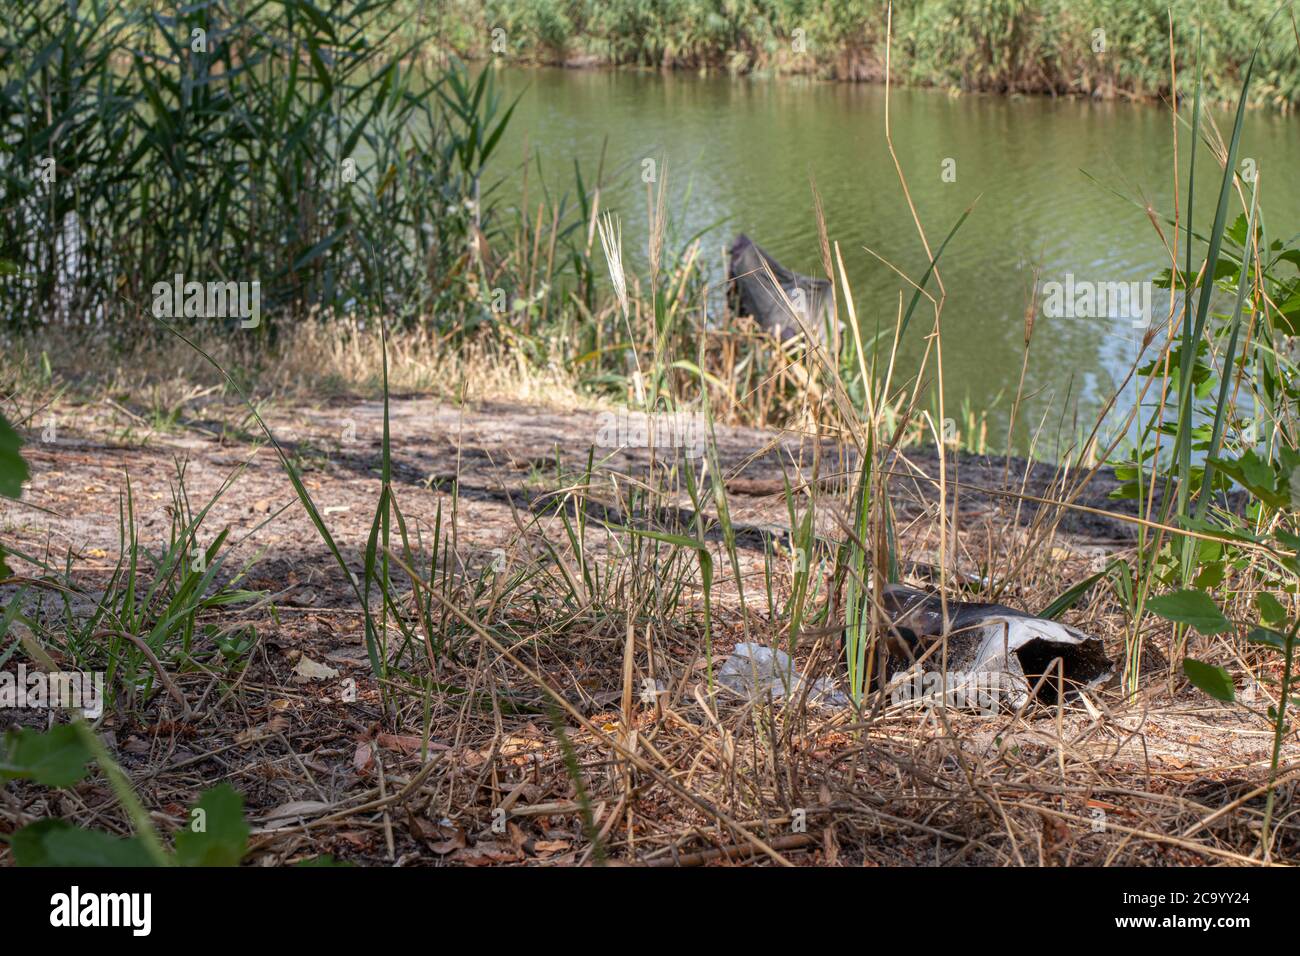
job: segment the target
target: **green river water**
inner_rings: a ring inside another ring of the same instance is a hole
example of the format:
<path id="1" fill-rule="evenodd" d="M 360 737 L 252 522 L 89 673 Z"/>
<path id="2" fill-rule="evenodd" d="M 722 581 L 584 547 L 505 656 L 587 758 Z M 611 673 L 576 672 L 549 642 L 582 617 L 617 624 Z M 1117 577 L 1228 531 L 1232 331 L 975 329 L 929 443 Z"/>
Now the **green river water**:
<path id="1" fill-rule="evenodd" d="M 736 232 L 746 232 L 788 267 L 822 275 L 810 181 L 814 176 L 824 202 L 830 238 L 840 244 L 861 321 L 866 329 L 893 324 L 905 284 L 881 258 L 919 279 L 927 262 L 884 138 L 886 94 L 882 86 L 618 71 L 509 68 L 499 72 L 499 87 L 508 98 L 523 95 L 494 163 L 505 200 L 517 203 L 522 185 L 521 159 L 529 150 L 552 190 L 572 189 L 574 159 L 593 178 L 603 148 L 606 152 L 602 208 L 620 215 L 632 268 L 643 267 L 647 216 L 643 160 L 668 164 L 670 243 L 706 228 L 703 251 L 720 280 L 725 247 Z M 990 450 L 1001 451 L 1021 363 L 1025 311 L 1036 268 L 1042 281 L 1126 282 L 1150 279 L 1168 264 L 1168 254 L 1140 204 L 1173 213 L 1174 142 L 1169 110 L 1156 105 L 893 89 L 889 106 L 894 145 L 920 219 L 934 248 L 971 203 L 975 208 L 939 263 L 947 296 L 943 311 L 944 383 L 950 417 L 963 403 L 988 413 Z M 1140 332 L 1127 317 L 1070 318 L 1038 316 L 1014 447 L 1024 451 L 1030 429 L 1047 413 L 1049 433 L 1075 434 L 1074 418 L 1094 411 L 1131 364 Z M 1289 237 L 1300 230 L 1300 197 L 1295 189 L 1300 119 L 1262 112 L 1248 114 L 1240 151 L 1260 170 L 1261 208 L 1270 237 Z M 1208 231 L 1221 172 L 1203 146 L 1198 159 L 1196 226 Z M 934 312 L 920 309 L 900 353 L 901 372 L 915 370 Z M 1185 199 L 1188 137 L 1180 136 L 1180 180 Z M 1225 135 L 1231 130 L 1230 110 L 1211 112 Z M 1155 320 L 1167 314 L 1168 298 L 1155 289 Z M 538 167 L 528 172 L 536 191 Z"/>

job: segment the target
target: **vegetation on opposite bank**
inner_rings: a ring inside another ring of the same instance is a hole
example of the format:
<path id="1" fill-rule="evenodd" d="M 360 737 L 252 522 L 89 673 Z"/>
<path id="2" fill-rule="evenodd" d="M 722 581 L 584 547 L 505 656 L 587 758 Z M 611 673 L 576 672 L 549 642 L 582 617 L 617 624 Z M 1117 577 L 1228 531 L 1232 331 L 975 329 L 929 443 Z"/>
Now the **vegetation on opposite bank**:
<path id="1" fill-rule="evenodd" d="M 960 90 L 1159 98 L 1171 92 L 1170 47 L 1183 51 L 1196 48 L 1198 24 L 1214 24 L 1204 35 L 1203 72 L 1206 96 L 1219 101 L 1235 100 L 1262 23 L 1278 9 L 1278 0 L 1173 0 L 1169 3 L 1146 0 L 902 0 L 893 4 L 892 74 L 895 81 Z M 506 55 L 538 62 L 589 65 L 601 63 L 724 70 L 734 73 L 809 74 L 842 81 L 883 79 L 889 4 L 883 0 L 446 0 L 437 32 L 448 48 L 463 56 Z M 1252 84 L 1251 103 L 1289 110 L 1300 101 L 1300 35 L 1293 21 L 1261 55 Z M 405 0 L 415 10 L 422 0 Z"/>

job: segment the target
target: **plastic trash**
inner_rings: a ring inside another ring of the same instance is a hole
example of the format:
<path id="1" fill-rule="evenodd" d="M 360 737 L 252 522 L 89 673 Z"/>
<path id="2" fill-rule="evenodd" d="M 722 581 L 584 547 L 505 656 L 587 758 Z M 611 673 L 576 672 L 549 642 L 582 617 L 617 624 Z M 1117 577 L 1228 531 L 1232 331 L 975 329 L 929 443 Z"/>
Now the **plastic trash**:
<path id="1" fill-rule="evenodd" d="M 743 642 L 737 645 L 720 667 L 717 677 L 719 685 L 751 700 L 764 699 L 770 696 L 774 700 L 803 693 L 805 678 L 797 670 L 788 654 L 752 642 Z M 809 691 L 809 700 L 834 706 L 839 706 L 849 703 L 848 697 L 837 690 L 832 682 L 823 678 L 813 682 Z"/>
<path id="2" fill-rule="evenodd" d="M 937 651 L 918 667 L 933 674 L 943 664 L 948 679 L 940 679 L 943 690 L 965 702 L 965 706 L 983 708 L 987 701 L 981 692 L 994 689 L 1002 702 L 1016 709 L 1025 702 L 1041 676 L 1046 675 L 1041 692 L 1049 701 L 1054 699 L 1059 679 L 1066 691 L 1097 688 L 1114 674 L 1114 665 L 1106 653 L 1102 641 L 1073 627 L 1001 605 L 972 602 L 947 601 L 947 654 Z M 920 658 L 944 633 L 943 606 L 938 596 L 900 585 L 890 585 L 883 590 L 882 605 L 904 643 L 910 644 L 913 656 Z M 913 679 L 918 668 L 904 668 L 903 680 Z"/>

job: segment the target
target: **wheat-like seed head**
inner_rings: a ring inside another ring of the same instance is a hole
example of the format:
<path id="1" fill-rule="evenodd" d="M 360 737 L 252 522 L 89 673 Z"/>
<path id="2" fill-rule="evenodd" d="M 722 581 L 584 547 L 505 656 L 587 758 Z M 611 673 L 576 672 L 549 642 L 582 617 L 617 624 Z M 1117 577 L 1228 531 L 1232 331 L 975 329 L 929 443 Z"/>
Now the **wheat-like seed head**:
<path id="1" fill-rule="evenodd" d="M 649 258 L 652 280 L 657 279 L 660 269 L 666 221 L 666 199 L 667 161 L 661 161 L 656 195 L 654 203 L 650 210 Z"/>
<path id="2" fill-rule="evenodd" d="M 621 225 L 610 213 L 606 213 L 598 220 L 598 231 L 617 299 L 626 321 L 629 317 L 629 307 L 625 274 L 622 257 L 622 248 Z"/>

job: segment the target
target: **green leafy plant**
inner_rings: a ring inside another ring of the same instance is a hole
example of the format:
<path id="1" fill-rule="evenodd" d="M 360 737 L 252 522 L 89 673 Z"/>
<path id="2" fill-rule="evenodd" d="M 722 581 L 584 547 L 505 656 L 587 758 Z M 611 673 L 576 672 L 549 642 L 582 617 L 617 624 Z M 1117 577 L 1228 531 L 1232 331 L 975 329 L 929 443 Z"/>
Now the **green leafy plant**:
<path id="1" fill-rule="evenodd" d="M 0 258 L 5 259 L 7 322 L 18 328 L 99 311 L 118 324 L 133 323 L 154 300 L 153 284 L 179 274 L 198 281 L 259 281 L 265 322 L 256 334 L 274 333 L 280 318 L 374 310 L 406 321 L 419 314 L 452 324 L 462 287 L 449 279 L 457 269 L 472 223 L 490 231 L 490 207 L 470 215 L 464 204 L 478 202 L 477 176 L 510 117 L 508 111 L 480 129 L 476 109 L 495 105 L 480 81 L 468 87 L 472 108 L 464 116 L 442 109 L 443 74 L 415 56 L 434 25 L 398 15 L 395 0 L 246 2 L 206 0 L 168 8 L 134 2 L 68 4 L 57 0 L 13 0 L 0 33 L 0 124 L 8 136 L 0 176 Z M 355 236 L 385 243 L 390 256 L 382 273 L 352 252 Z M 448 102 L 459 105 L 465 74 L 454 72 Z M 204 50 L 190 45 L 197 30 L 209 39 Z M 396 40 L 398 23 L 418 34 Z"/>
<path id="2" fill-rule="evenodd" d="M 1300 675 L 1294 670 L 1297 633 L 1300 629 L 1300 617 L 1290 618 L 1281 602 L 1267 592 L 1259 592 L 1256 603 L 1258 619 L 1246 637 L 1250 644 L 1276 651 L 1281 657 L 1281 674 L 1277 684 L 1277 702 L 1268 706 L 1267 715 L 1273 726 L 1273 743 L 1269 773 L 1269 785 L 1262 825 L 1261 846 L 1266 859 L 1272 854 L 1269 836 L 1274 808 L 1277 777 L 1283 742 L 1294 730 L 1287 718 L 1288 706 L 1300 706 L 1300 697 L 1292 696 Z M 1233 629 L 1234 624 L 1207 593 L 1193 589 L 1185 589 L 1151 599 L 1147 607 L 1161 617 L 1207 634 L 1225 633 Z M 1182 662 L 1183 672 L 1193 685 L 1216 700 L 1231 704 L 1237 699 L 1234 683 L 1225 669 L 1187 656 Z"/>
<path id="3" fill-rule="evenodd" d="M 20 498 L 23 483 L 29 476 L 28 467 L 19 450 L 22 443 L 21 438 L 5 418 L 0 414 L 0 495 L 14 499 Z M 5 563 L 4 550 L 0 545 L 0 580 L 9 577 L 12 573 Z"/>
<path id="4" fill-rule="evenodd" d="M 229 528 L 214 532 L 206 526 L 212 509 L 242 473 L 242 466 L 233 469 L 209 500 L 197 506 L 188 497 L 185 465 L 178 462 L 172 492 L 168 538 L 156 549 L 141 541 L 133 488 L 129 477 L 119 505 L 119 557 L 108 580 L 88 611 L 72 598 L 89 598 L 77 580 L 73 562 L 62 569 L 39 563 L 46 573 L 36 584 L 55 598 L 43 597 L 34 612 L 23 614 L 23 621 L 48 646 L 65 654 L 82 669 L 104 669 L 109 687 L 125 687 L 130 701 L 146 701 L 167 681 L 157 668 L 184 671 L 219 666 L 226 669 L 247 656 L 255 636 L 246 620 L 216 625 L 211 616 L 234 609 L 260 607 L 266 594 L 239 586 L 257 558 L 251 558 L 236 568 L 227 568 Z"/>
<path id="5" fill-rule="evenodd" d="M 1139 404 L 1131 447 L 1111 461 L 1121 483 L 1112 496 L 1139 502 L 1154 526 L 1140 528 L 1128 603 L 1134 613 L 1127 641 L 1124 687 L 1131 693 L 1136 688 L 1142 653 L 1141 617 L 1150 592 L 1159 587 L 1190 591 L 1218 588 L 1230 569 L 1248 566 L 1250 557 L 1231 543 L 1264 532 L 1290 500 L 1288 482 L 1300 459 L 1289 423 L 1295 377 L 1282 348 L 1299 280 L 1294 274 L 1300 251 L 1281 240 L 1269 241 L 1258 205 L 1258 182 L 1239 168 L 1238 156 L 1251 83 L 1278 7 L 1268 21 L 1260 23 L 1244 72 L 1231 133 L 1214 156 L 1222 165 L 1212 223 L 1206 235 L 1195 229 L 1196 169 L 1199 141 L 1216 142 L 1204 131 L 1205 53 L 1199 34 L 1189 129 L 1192 141 L 1186 201 L 1181 219 L 1168 221 L 1184 234 L 1182 267 L 1175 263 L 1154 281 L 1168 290 L 1177 305 L 1167 349 L 1136 368 L 1142 394 L 1160 395 L 1158 402 Z M 1151 599 L 1189 622 L 1196 619 L 1197 600 L 1188 593 Z M 1227 499 L 1234 481 L 1254 495 L 1245 519 Z M 1246 210 L 1230 223 L 1229 201 L 1235 191 L 1244 197 Z M 1187 622 L 1175 629 L 1174 660 L 1184 651 Z M 1194 268 L 1194 255 L 1202 246 L 1206 251 L 1199 268 Z"/>
<path id="6" fill-rule="evenodd" d="M 135 836 L 121 837 L 99 830 L 84 829 L 61 819 L 43 819 L 19 829 L 9 839 L 14 861 L 19 866 L 110 866 L 114 867 L 181 866 L 237 866 L 247 851 L 249 828 L 242 815 L 242 797 L 226 783 L 204 792 L 175 837 L 173 851 L 166 851 L 149 818 L 136 799 L 125 776 L 87 724 L 80 720 L 43 733 L 29 728 L 8 731 L 0 751 L 0 779 L 26 779 L 51 788 L 70 788 L 85 778 L 93 761 L 99 765 L 135 826 Z"/>

